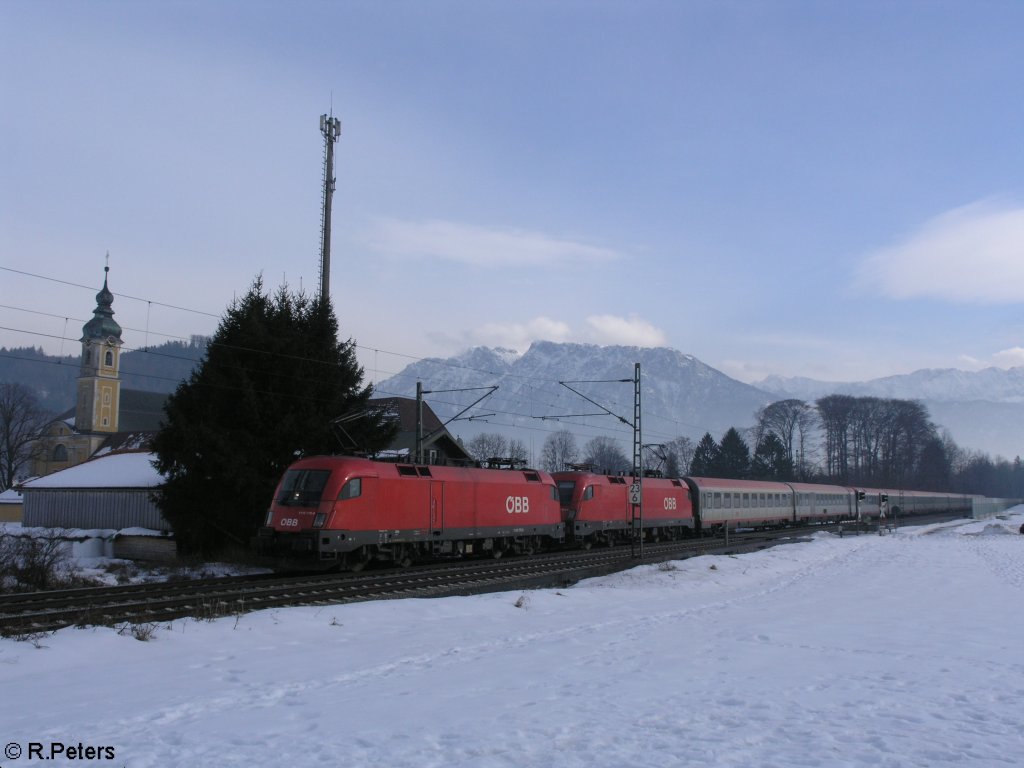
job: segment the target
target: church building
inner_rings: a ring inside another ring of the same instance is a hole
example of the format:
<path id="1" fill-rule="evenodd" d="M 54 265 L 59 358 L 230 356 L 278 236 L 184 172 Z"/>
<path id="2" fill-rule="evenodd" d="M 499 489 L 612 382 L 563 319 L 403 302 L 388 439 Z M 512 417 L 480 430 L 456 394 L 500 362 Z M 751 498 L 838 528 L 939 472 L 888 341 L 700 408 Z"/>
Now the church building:
<path id="1" fill-rule="evenodd" d="M 93 316 L 83 327 L 80 370 L 78 378 L 75 407 L 61 415 L 47 426 L 40 437 L 32 470 L 33 475 L 42 476 L 83 463 L 103 449 L 107 451 L 145 448 L 149 438 L 157 429 L 166 395 L 158 393 L 127 391 L 122 392 L 120 377 L 122 329 L 114 319 L 112 306 L 114 297 L 108 287 L 109 267 L 105 267 L 104 284 L 97 296 Z"/>

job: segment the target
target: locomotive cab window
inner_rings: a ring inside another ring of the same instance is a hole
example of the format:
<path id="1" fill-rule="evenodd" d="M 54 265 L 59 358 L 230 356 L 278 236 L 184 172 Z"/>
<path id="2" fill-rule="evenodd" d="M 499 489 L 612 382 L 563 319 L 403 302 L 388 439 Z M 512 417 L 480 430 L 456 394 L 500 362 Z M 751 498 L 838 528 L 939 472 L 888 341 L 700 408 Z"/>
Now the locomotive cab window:
<path id="1" fill-rule="evenodd" d="M 594 486 L 590 485 L 592 486 L 587 486 L 582 497 L 584 501 L 592 499 L 594 495 Z"/>
<path id="2" fill-rule="evenodd" d="M 344 484 L 338 496 L 339 500 L 343 500 L 347 499 L 356 498 L 361 495 L 361 478 L 352 478 Z"/>
<path id="3" fill-rule="evenodd" d="M 571 504 L 576 484 L 574 480 L 562 480 L 558 482 L 558 494 L 562 505 L 567 507 Z"/>
<path id="4" fill-rule="evenodd" d="M 278 503 L 284 506 L 316 506 L 319 502 L 330 474 L 330 470 L 288 470 L 285 474 L 278 499 Z"/>

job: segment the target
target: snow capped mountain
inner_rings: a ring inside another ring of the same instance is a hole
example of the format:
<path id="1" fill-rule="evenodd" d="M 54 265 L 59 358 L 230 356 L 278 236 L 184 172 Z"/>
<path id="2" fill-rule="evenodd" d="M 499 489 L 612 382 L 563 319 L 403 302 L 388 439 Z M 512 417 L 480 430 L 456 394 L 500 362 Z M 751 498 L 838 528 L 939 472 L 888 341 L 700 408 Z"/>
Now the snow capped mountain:
<path id="1" fill-rule="evenodd" d="M 794 397 L 810 402 L 831 393 L 923 400 L 936 424 L 950 432 L 959 446 L 1011 458 L 1024 452 L 1024 367 L 1007 370 L 992 368 L 976 372 L 953 370 L 926 370 L 864 382 L 833 383 L 801 378 L 770 377 L 753 386 L 734 380 L 690 355 L 672 349 L 545 342 L 535 342 L 524 355 L 508 349 L 475 347 L 449 359 L 432 358 L 416 362 L 375 388 L 379 395 L 415 396 L 416 382 L 422 381 L 428 404 L 444 419 L 449 419 L 486 392 L 485 388 L 496 385 L 499 389 L 447 426 L 452 433 L 468 440 L 482 432 L 495 432 L 521 440 L 537 455 L 548 434 L 562 428 L 573 431 L 580 445 L 593 437 L 606 436 L 619 440 L 627 455 L 631 452 L 632 428 L 623 422 L 632 422 L 634 364 L 640 363 L 642 373 L 642 436 L 645 443 L 664 442 L 683 435 L 697 440 L 707 431 L 717 440 L 730 427 L 744 428 L 753 425 L 757 409 L 780 398 Z"/>
<path id="2" fill-rule="evenodd" d="M 536 342 L 521 356 L 511 350 L 476 347 L 447 360 L 429 359 L 412 364 L 397 375 L 378 384 L 377 393 L 415 396 L 416 382 L 422 380 L 429 404 L 445 420 L 485 393 L 483 389 L 463 393 L 443 391 L 498 385 L 498 390 L 463 417 L 473 421 L 458 421 L 448 425 L 451 432 L 468 440 L 481 432 L 497 432 L 523 440 L 539 449 L 548 433 L 564 428 L 575 432 L 580 443 L 596 436 L 613 436 L 631 447 L 632 429 L 621 421 L 633 421 L 634 364 L 641 363 L 643 442 L 662 442 L 684 434 L 698 440 L 708 430 L 717 439 L 731 426 L 751 426 L 756 410 L 773 399 L 770 395 L 733 379 L 689 356 L 673 349 L 544 342 Z"/>
<path id="3" fill-rule="evenodd" d="M 934 423 L 950 431 L 959 446 L 1009 458 L 1024 454 L 1024 366 L 1009 369 L 989 368 L 975 372 L 952 369 L 923 369 L 910 374 L 886 377 L 864 382 L 826 382 L 803 378 L 768 377 L 755 385 L 779 397 L 793 397 L 810 401 L 829 394 L 843 394 L 921 400 L 927 407 Z"/>
<path id="4" fill-rule="evenodd" d="M 1006 403 L 1024 403 L 1024 366 L 1009 369 L 989 368 L 975 372 L 952 369 L 923 369 L 909 374 L 892 376 L 861 382 L 827 382 L 798 377 L 790 378 L 772 376 L 754 384 L 759 388 L 778 395 L 811 399 L 834 393 L 907 399 L 919 399 L 936 402 L 984 401 Z"/>

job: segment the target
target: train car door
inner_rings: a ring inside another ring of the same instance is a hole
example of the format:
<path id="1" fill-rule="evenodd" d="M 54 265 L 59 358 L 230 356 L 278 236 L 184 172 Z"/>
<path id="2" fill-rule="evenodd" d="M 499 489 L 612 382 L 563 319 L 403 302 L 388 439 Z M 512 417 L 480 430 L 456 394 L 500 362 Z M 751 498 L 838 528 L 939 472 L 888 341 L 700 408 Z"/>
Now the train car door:
<path id="1" fill-rule="evenodd" d="M 440 536 L 444 529 L 444 484 L 442 481 L 430 480 L 430 522 L 431 534 L 434 536 Z"/>

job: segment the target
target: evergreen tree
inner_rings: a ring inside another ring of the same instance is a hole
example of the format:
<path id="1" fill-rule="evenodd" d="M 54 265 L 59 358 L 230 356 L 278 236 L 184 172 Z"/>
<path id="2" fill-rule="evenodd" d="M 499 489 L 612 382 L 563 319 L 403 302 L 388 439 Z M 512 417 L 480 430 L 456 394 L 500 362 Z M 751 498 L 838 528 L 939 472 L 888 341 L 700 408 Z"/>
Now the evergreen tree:
<path id="1" fill-rule="evenodd" d="M 719 449 L 718 445 L 709 433 L 705 433 L 699 442 L 693 453 L 689 474 L 698 477 L 715 477 L 717 469 Z"/>
<path id="2" fill-rule="evenodd" d="M 768 432 L 757 446 L 751 465 L 751 478 L 758 480 L 788 481 L 793 480 L 793 463 L 789 458 L 785 447 L 780 439 L 774 433 Z"/>
<path id="3" fill-rule="evenodd" d="M 199 367 L 177 389 L 165 406 L 165 421 L 154 442 L 157 469 L 167 478 L 158 499 L 163 513 L 173 527 L 179 552 L 212 555 L 232 543 L 246 547 L 265 517 L 274 488 L 287 466 L 298 456 L 334 452 L 343 447 L 331 422 L 339 417 L 366 409 L 372 388 L 361 386 L 363 371 L 357 364 L 352 341 L 339 342 L 337 322 L 330 305 L 282 286 L 274 296 L 264 293 L 261 277 L 256 279 L 247 294 L 229 307 Z M 385 447 L 394 432 L 379 415 L 369 414 L 345 425 L 345 430 L 360 447 L 370 451 Z"/>
<path id="4" fill-rule="evenodd" d="M 719 445 L 718 461 L 716 465 L 717 476 L 736 479 L 744 479 L 749 477 L 751 461 L 749 447 L 735 428 L 731 427 L 724 435 Z"/>

